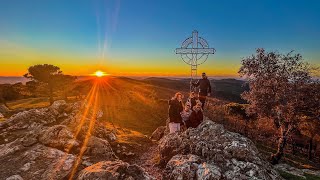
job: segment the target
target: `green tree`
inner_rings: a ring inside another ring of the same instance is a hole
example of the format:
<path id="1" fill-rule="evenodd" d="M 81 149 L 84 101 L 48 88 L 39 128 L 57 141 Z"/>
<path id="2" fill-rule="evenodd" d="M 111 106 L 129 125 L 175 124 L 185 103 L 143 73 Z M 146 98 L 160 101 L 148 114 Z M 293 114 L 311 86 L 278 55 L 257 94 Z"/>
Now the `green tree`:
<path id="1" fill-rule="evenodd" d="M 256 54 L 243 59 L 239 72 L 240 76 L 246 78 L 249 84 L 249 91 L 244 92 L 241 97 L 249 103 L 248 110 L 249 113 L 256 113 L 260 117 L 266 117 L 270 119 L 279 130 L 280 137 L 278 143 L 278 148 L 276 153 L 271 156 L 271 160 L 273 164 L 278 163 L 284 153 L 284 149 L 287 143 L 287 138 L 293 130 L 297 129 L 301 120 L 301 116 L 306 113 L 300 109 L 302 104 L 309 106 L 305 102 L 306 96 L 301 87 L 304 87 L 312 82 L 310 65 L 303 61 L 301 54 L 294 54 L 291 52 L 285 55 L 274 52 L 267 52 L 263 49 L 257 49 Z"/>
<path id="2" fill-rule="evenodd" d="M 39 65 L 35 65 L 28 68 L 28 73 L 25 74 L 24 77 L 28 78 L 36 82 L 38 82 L 46 84 L 48 87 L 50 99 L 50 104 L 54 103 L 53 102 L 53 95 L 54 89 L 56 85 L 56 77 L 61 74 L 62 74 L 62 72 L 59 67 L 53 65 L 47 64 L 41 64 Z"/>

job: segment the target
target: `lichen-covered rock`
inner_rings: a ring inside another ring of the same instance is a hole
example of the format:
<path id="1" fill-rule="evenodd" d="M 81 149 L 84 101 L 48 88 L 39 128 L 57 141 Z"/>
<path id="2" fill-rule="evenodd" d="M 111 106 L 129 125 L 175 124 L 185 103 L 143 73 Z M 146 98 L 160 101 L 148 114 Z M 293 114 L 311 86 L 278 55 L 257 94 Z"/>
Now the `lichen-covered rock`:
<path id="1" fill-rule="evenodd" d="M 180 155 L 173 156 L 169 162 L 168 161 L 165 171 L 168 172 L 164 174 L 164 179 L 194 179 L 196 176 L 196 172 L 198 168 L 199 163 L 201 163 L 201 158 L 198 156 L 190 154 L 188 155 L 184 155 L 178 154 Z"/>
<path id="2" fill-rule="evenodd" d="M 49 108 L 50 110 L 54 111 L 55 114 L 63 113 L 67 107 L 67 103 L 63 100 L 57 100 L 59 101 L 55 101 Z"/>
<path id="3" fill-rule="evenodd" d="M 0 124 L 0 133 L 2 129 L 6 129 L 6 131 L 11 131 L 35 128 L 33 127 L 44 125 L 55 122 L 56 120 L 54 115 L 51 111 L 46 108 L 41 108 L 43 109 L 33 109 L 26 111 L 20 112 L 14 115 L 13 115 L 8 119 Z"/>
<path id="4" fill-rule="evenodd" d="M 75 138 L 72 132 L 70 132 L 68 128 L 66 126 L 62 125 L 55 125 L 47 129 L 42 132 L 40 138 L 39 137 L 39 142 L 47 146 L 53 147 L 64 150 L 68 150 L 68 148 L 73 147 L 77 147 L 79 144 Z"/>
<path id="5" fill-rule="evenodd" d="M 117 159 L 106 137 L 110 134 L 102 123 L 101 124 L 95 123 L 90 130 L 90 119 L 84 117 L 80 109 L 83 103 L 74 103 L 68 104 L 64 101 L 56 101 L 49 108 L 33 109 L 21 112 L 12 116 L 7 120 L 0 123 L 0 162 L 9 162 L 7 163 L 0 163 L 0 177 L 7 178 L 15 175 L 19 175 L 24 179 L 64 179 L 68 177 L 73 166 L 75 163 L 76 157 L 81 151 L 87 158 L 84 164 L 88 165 L 93 164 L 102 160 L 113 160 Z M 79 162 L 80 165 L 75 173 L 78 173 L 83 167 L 81 158 Z M 85 122 L 81 124 L 81 120 L 89 120 Z M 96 133 L 100 138 L 94 136 Z M 86 135 L 90 135 L 89 139 Z M 85 127 L 82 130 L 82 125 Z"/>
<path id="6" fill-rule="evenodd" d="M 226 131 L 223 126 L 207 120 L 200 124 L 197 128 L 191 128 L 182 133 L 177 133 L 169 134 L 161 139 L 159 143 L 159 148 L 161 161 L 166 164 L 167 176 L 171 179 L 244 179 L 281 179 L 281 176 L 272 168 L 270 164 L 261 158 L 260 158 L 259 153 L 252 141 L 244 137 L 239 134 Z M 186 170 L 184 169 L 190 169 L 190 173 L 186 176 L 182 175 Z M 177 164 L 174 166 L 171 164 Z"/>
<path id="7" fill-rule="evenodd" d="M 11 151 L 10 153 L 4 153 L 0 155 L 0 162 L 9 162 L 7 163 L 0 163 L 0 175 L 6 177 L 3 175 L 8 175 L 7 177 L 18 174 L 21 178 L 26 179 L 62 179 L 67 177 L 71 170 L 73 166 L 75 160 L 75 156 L 64 152 L 54 148 L 47 147 L 43 145 L 38 144 L 27 148 L 22 148 L 18 150 Z M 15 144 L 11 143 L 11 145 L 7 145 L 13 149 L 20 147 Z"/>
<path id="8" fill-rule="evenodd" d="M 91 136 L 88 141 L 87 145 L 86 146 L 85 155 L 90 156 L 101 159 L 102 158 L 106 160 L 111 160 L 116 159 L 116 157 L 108 141 L 100 138 L 94 137 L 96 136 Z"/>
<path id="9" fill-rule="evenodd" d="M 128 163 L 118 160 L 116 161 L 103 161 L 92 165 L 84 169 L 79 173 L 78 180 L 103 180 L 107 179 L 110 180 L 147 180 L 154 179 L 148 175 L 140 166 L 134 165 L 129 165 Z"/>

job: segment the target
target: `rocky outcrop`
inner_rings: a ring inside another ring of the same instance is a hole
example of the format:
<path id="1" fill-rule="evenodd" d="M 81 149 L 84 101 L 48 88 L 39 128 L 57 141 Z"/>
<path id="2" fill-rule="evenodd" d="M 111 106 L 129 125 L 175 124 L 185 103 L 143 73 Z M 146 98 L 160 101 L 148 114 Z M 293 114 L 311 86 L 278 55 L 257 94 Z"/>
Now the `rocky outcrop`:
<path id="1" fill-rule="evenodd" d="M 148 175 L 142 168 L 136 165 L 130 165 L 127 163 L 119 160 L 117 161 L 105 161 L 97 163 L 84 169 L 79 173 L 78 180 L 93 180 L 97 179 L 124 180 L 130 180 L 128 179 L 137 180 L 147 180 L 154 179 Z"/>
<path id="2" fill-rule="evenodd" d="M 124 177 L 142 179 L 148 179 L 149 176 L 138 166 L 128 164 L 118 160 L 109 141 L 113 142 L 117 140 L 116 135 L 102 123 L 90 112 L 84 117 L 82 111 L 83 103 L 80 102 L 68 104 L 64 101 L 56 101 L 49 108 L 33 109 L 17 113 L 6 120 L 0 123 L 0 162 L 9 162 L 7 163 L 0 163 L 0 177 L 6 179 L 67 179 L 75 165 L 78 164 L 76 175 L 83 169 L 96 163 L 107 161 L 116 169 L 120 176 L 113 176 L 121 179 Z M 80 152 L 84 153 L 79 157 Z"/>
<path id="3" fill-rule="evenodd" d="M 239 134 L 230 132 L 224 129 L 224 127 L 209 120 L 206 120 L 200 124 L 197 128 L 191 128 L 182 133 L 177 133 L 169 134 L 160 140 L 159 145 L 160 157 L 166 171 L 164 179 L 267 179 L 282 179 L 280 175 L 274 170 L 270 164 L 261 158 L 260 159 L 259 153 L 253 142 Z"/>

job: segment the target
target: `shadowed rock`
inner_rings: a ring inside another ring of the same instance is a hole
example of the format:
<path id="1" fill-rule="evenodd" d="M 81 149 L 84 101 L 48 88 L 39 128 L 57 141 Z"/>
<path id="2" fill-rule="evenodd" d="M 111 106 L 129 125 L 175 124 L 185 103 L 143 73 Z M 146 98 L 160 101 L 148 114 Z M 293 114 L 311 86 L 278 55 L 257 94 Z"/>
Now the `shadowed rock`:
<path id="1" fill-rule="evenodd" d="M 84 169 L 79 173 L 78 180 L 101 180 L 105 179 L 112 180 L 147 180 L 154 179 L 148 175 L 140 166 L 134 165 L 129 165 L 128 163 L 118 160 L 116 161 L 103 161 L 95 164 Z"/>
<path id="2" fill-rule="evenodd" d="M 167 126 L 161 126 L 157 128 L 152 134 L 150 138 L 153 140 L 159 141 L 157 140 L 159 140 L 165 135 L 166 127 Z"/>

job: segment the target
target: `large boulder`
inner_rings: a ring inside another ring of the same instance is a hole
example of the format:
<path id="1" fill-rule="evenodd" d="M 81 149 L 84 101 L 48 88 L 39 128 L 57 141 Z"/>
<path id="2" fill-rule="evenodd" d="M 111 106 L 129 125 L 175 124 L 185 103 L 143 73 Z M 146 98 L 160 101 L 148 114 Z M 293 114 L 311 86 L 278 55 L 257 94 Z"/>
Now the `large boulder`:
<path id="1" fill-rule="evenodd" d="M 273 169 L 271 165 L 259 156 L 259 152 L 252 141 L 239 134 L 230 132 L 224 129 L 224 127 L 209 120 L 206 120 L 200 124 L 197 128 L 191 128 L 182 133 L 175 133 L 169 134 L 161 139 L 159 143 L 160 158 L 163 164 L 166 165 L 166 177 L 169 179 L 281 179 L 281 176 Z"/>
<path id="2" fill-rule="evenodd" d="M 134 165 L 129 165 L 128 163 L 118 160 L 116 161 L 103 161 L 95 164 L 84 169 L 80 172 L 78 176 L 78 180 L 102 180 L 106 179 L 111 180 L 145 180 L 154 179 L 148 175 L 140 166 Z"/>
<path id="3" fill-rule="evenodd" d="M 66 126 L 62 125 L 55 125 L 51 127 L 42 131 L 41 135 L 39 138 L 39 142 L 47 146 L 48 146 L 64 150 L 66 151 L 72 147 L 76 147 L 79 146 L 79 143 L 75 138 L 72 132 L 70 132 L 68 128 Z"/>
<path id="4" fill-rule="evenodd" d="M 18 145 L 14 143 L 10 144 L 4 149 L 1 146 L 1 150 L 6 150 L 11 149 L 11 151 L 4 153 L 0 153 L 0 162 L 8 162 L 6 163 L 0 163 L 0 173 L 1 177 L 11 179 L 18 179 L 19 176 L 24 179 L 62 179 L 66 178 L 72 169 L 75 160 L 75 156 L 71 154 L 66 153 L 57 149 L 38 144 L 27 148 Z"/>
<path id="5" fill-rule="evenodd" d="M 86 145 L 86 149 L 84 155 L 92 157 L 92 159 L 100 159 L 109 160 L 113 160 L 117 158 L 114 153 L 108 141 L 100 138 L 94 137 L 96 136 L 91 136 L 88 141 Z"/>
<path id="6" fill-rule="evenodd" d="M 186 155 L 182 155 L 180 154 L 173 157 L 172 158 L 168 163 L 165 170 L 164 177 L 163 179 L 196 179 L 206 180 L 221 179 L 222 179 L 221 169 L 217 166 L 212 163 L 211 164 L 204 162 L 203 161 L 199 156 L 190 154 Z"/>

